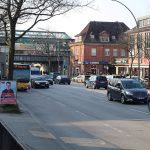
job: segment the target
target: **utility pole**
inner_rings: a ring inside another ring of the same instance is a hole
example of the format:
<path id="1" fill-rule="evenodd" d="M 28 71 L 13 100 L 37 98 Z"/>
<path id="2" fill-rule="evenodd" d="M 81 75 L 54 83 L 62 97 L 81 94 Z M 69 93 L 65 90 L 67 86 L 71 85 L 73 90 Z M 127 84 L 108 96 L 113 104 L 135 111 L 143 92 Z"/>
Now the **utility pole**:
<path id="1" fill-rule="evenodd" d="M 139 28 L 139 24 L 135 17 L 133 13 L 126 5 L 121 2 L 117 0 L 111 0 L 118 3 L 124 6 L 131 14 L 134 19 L 135 23 L 136 23 L 137 31 L 137 44 L 138 56 L 137 60 L 138 58 L 138 80 L 140 80 L 140 59 L 141 55 L 140 50 L 140 39 Z"/>
<path id="2" fill-rule="evenodd" d="M 60 41 L 57 41 L 56 46 L 57 56 L 58 68 L 58 72 L 60 72 L 60 55 L 59 57 L 60 49 Z"/>
<path id="3" fill-rule="evenodd" d="M 50 74 L 51 61 L 50 60 L 50 52 L 49 43 L 47 42 L 46 44 L 48 56 L 48 74 Z"/>

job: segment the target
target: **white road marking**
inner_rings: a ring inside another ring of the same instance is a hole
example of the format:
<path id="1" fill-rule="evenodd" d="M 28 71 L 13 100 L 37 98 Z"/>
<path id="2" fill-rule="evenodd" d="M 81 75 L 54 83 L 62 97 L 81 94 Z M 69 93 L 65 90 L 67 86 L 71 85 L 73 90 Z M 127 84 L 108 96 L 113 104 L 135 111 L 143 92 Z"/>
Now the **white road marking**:
<path id="1" fill-rule="evenodd" d="M 141 113 L 148 115 L 150 114 L 144 111 L 136 110 L 138 109 L 129 108 L 129 110 Z"/>
<path id="2" fill-rule="evenodd" d="M 86 138 L 82 138 L 68 137 L 61 137 L 62 141 L 66 142 L 64 143 L 75 144 L 80 146 L 91 147 L 101 147 L 103 144 L 103 146 L 106 145 L 106 142 L 100 139 L 96 139 Z"/>
<path id="3" fill-rule="evenodd" d="M 34 136 L 38 137 L 43 138 L 56 139 L 54 135 L 49 132 L 38 131 L 36 130 L 37 131 L 30 130 L 29 132 Z"/>
<path id="4" fill-rule="evenodd" d="M 123 131 L 110 125 L 111 124 L 104 124 L 104 126 L 109 127 L 109 128 L 114 130 L 118 132 L 119 133 L 123 133 Z"/>
<path id="5" fill-rule="evenodd" d="M 109 124 L 105 124 L 103 125 L 113 130 L 119 132 L 117 133 L 124 134 L 125 135 L 124 131 L 114 127 Z M 130 134 L 126 134 L 127 137 L 131 137 L 131 135 Z"/>
<path id="6" fill-rule="evenodd" d="M 76 110 L 75 112 L 80 113 L 82 115 L 87 117 L 88 116 L 84 113 L 80 111 Z"/>
<path id="7" fill-rule="evenodd" d="M 66 107 L 66 105 L 60 102 L 56 101 L 56 103 L 64 107 Z"/>

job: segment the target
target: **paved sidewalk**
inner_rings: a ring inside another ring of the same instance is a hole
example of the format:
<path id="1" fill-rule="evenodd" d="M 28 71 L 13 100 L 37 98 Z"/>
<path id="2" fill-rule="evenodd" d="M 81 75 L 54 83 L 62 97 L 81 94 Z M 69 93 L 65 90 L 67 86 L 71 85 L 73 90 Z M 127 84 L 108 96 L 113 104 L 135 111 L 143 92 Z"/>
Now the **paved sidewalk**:
<path id="1" fill-rule="evenodd" d="M 5 125 L 5 126 L 14 137 L 16 137 L 17 141 L 23 145 L 25 149 L 26 150 L 61 150 L 63 149 L 61 144 L 57 141 L 55 137 L 48 132 L 44 130 L 36 120 L 25 110 L 19 105 L 23 113 L 19 114 L 11 113 L 0 113 L 0 120 L 3 125 Z"/>

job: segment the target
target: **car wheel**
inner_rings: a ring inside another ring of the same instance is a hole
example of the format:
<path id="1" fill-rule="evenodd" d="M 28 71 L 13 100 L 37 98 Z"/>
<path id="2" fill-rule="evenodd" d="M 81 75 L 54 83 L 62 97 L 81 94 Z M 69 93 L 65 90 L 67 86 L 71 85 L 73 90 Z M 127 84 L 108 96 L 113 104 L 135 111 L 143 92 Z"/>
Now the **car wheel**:
<path id="1" fill-rule="evenodd" d="M 36 89 L 35 83 L 34 85 L 33 83 L 33 88 Z"/>
<path id="2" fill-rule="evenodd" d="M 125 96 L 123 94 L 121 97 L 121 103 L 124 104 L 126 103 Z"/>
<path id="3" fill-rule="evenodd" d="M 110 93 L 108 93 L 107 96 L 109 101 L 113 101 L 113 100 Z"/>
<path id="4" fill-rule="evenodd" d="M 96 86 L 93 84 L 92 88 L 95 89 L 96 89 Z"/>
<path id="5" fill-rule="evenodd" d="M 150 100 L 146 103 L 148 104 L 148 109 L 150 113 Z"/>

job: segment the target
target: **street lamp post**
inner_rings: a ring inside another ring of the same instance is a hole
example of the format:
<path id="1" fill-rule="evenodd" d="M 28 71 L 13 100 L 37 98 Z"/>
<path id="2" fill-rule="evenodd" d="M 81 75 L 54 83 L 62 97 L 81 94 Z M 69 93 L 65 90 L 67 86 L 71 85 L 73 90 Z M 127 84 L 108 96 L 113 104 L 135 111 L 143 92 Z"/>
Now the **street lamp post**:
<path id="1" fill-rule="evenodd" d="M 58 68 L 58 72 L 60 72 L 60 41 L 57 41 L 56 46 L 57 58 Z"/>
<path id="2" fill-rule="evenodd" d="M 49 42 L 46 42 L 47 51 L 48 55 L 48 74 L 50 74 L 51 63 L 50 56 L 51 56 L 50 53 Z"/>
<path id="3" fill-rule="evenodd" d="M 135 23 L 136 23 L 137 31 L 137 43 L 138 57 L 138 78 L 140 81 L 140 54 L 141 56 L 140 51 L 140 39 L 139 28 L 139 24 L 135 17 L 133 13 L 126 5 L 121 2 L 117 0 L 111 0 L 114 1 L 124 6 L 131 14 L 134 19 Z"/>

